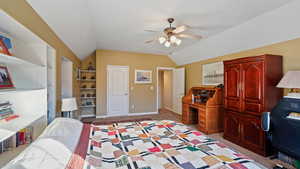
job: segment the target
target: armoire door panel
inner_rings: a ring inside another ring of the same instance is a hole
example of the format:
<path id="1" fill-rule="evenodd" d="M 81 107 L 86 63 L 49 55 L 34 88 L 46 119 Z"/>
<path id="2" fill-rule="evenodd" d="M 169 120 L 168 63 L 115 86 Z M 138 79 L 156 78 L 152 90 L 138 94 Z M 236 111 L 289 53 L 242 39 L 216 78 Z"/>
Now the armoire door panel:
<path id="1" fill-rule="evenodd" d="M 240 140 L 240 125 L 239 118 L 235 115 L 231 114 L 230 112 L 226 112 L 226 114 L 224 120 L 224 136 L 231 139 L 236 141 Z"/>
<path id="2" fill-rule="evenodd" d="M 249 147 L 253 148 L 254 149 L 263 149 L 264 143 L 264 132 L 261 128 L 260 125 L 261 127 L 260 119 L 258 118 L 250 118 L 248 117 L 244 119 L 243 118 L 240 120 L 241 132 L 241 141 Z"/>
<path id="3" fill-rule="evenodd" d="M 247 101 L 245 102 L 250 102 L 261 103 L 262 99 L 263 79 L 264 70 L 263 69 L 263 62 L 261 61 L 257 61 L 259 62 L 251 62 L 242 64 L 242 82 L 243 100 Z"/>
<path id="4" fill-rule="evenodd" d="M 239 64 L 234 64 L 234 65 L 227 66 L 229 65 L 225 65 L 225 88 L 226 86 L 225 93 L 225 100 L 226 98 L 225 104 L 225 108 L 231 110 L 236 111 L 240 111 L 241 109 L 241 102 L 240 87 L 241 75 L 240 71 L 241 69 L 241 65 Z"/>

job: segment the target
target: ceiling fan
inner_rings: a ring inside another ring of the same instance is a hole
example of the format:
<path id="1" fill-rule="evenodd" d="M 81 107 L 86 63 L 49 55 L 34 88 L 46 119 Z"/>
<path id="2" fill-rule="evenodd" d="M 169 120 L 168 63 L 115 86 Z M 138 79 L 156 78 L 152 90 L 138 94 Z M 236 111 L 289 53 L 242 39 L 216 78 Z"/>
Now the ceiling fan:
<path id="1" fill-rule="evenodd" d="M 176 27 L 172 26 L 172 23 L 176 20 L 173 18 L 168 18 L 167 20 L 169 24 L 169 27 L 168 27 L 163 30 L 163 34 L 151 40 L 144 42 L 147 43 L 151 43 L 157 41 L 161 44 L 165 44 L 163 45 L 168 48 L 172 46 L 178 46 L 180 45 L 182 41 L 181 38 L 197 39 L 196 40 L 203 38 L 199 35 L 196 35 L 192 34 L 182 33 L 189 29 L 191 28 L 191 27 L 187 25 L 183 25 Z M 150 30 L 146 30 L 144 31 L 153 32 L 157 32 L 159 31 Z"/>

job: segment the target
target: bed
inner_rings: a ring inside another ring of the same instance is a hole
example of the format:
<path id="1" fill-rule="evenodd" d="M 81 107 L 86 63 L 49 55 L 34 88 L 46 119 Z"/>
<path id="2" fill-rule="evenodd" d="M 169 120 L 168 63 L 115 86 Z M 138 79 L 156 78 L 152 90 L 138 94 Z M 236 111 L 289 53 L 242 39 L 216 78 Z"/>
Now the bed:
<path id="1" fill-rule="evenodd" d="M 77 120 L 58 118 L 49 125 L 42 135 L 23 152 L 17 157 L 6 165 L 4 169 L 42 169 L 46 168 L 57 169 L 142 169 L 202 169 L 208 168 L 221 169 L 260 169 L 264 167 L 245 156 L 229 148 L 223 144 L 210 138 L 198 131 L 192 129 L 180 123 L 168 120 L 158 121 L 145 121 L 139 122 L 117 123 L 109 125 L 95 125 L 83 124 Z"/>

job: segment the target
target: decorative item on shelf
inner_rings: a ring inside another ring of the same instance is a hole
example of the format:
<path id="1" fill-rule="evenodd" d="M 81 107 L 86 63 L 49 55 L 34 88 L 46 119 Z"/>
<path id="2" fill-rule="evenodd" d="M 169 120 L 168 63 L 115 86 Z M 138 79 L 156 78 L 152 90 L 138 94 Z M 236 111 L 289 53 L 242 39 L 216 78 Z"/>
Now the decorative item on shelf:
<path id="1" fill-rule="evenodd" d="M 85 97 L 85 94 L 81 94 L 81 97 Z"/>
<path id="2" fill-rule="evenodd" d="M 91 79 L 94 80 L 96 79 L 95 76 L 91 76 Z"/>
<path id="3" fill-rule="evenodd" d="M 89 93 L 85 96 L 87 97 L 91 97 L 91 94 Z"/>
<path id="4" fill-rule="evenodd" d="M 96 88 L 96 85 L 94 84 L 90 86 L 92 87 L 90 88 Z"/>
<path id="5" fill-rule="evenodd" d="M 86 85 L 82 85 L 81 88 L 87 88 L 87 86 Z"/>
<path id="6" fill-rule="evenodd" d="M 77 98 L 65 98 L 63 99 L 62 100 L 62 117 L 64 117 L 64 112 L 67 112 L 68 114 L 68 116 L 66 116 L 71 118 L 72 116 L 72 112 L 76 110 L 78 110 L 76 99 Z"/>
<path id="7" fill-rule="evenodd" d="M 93 102 L 92 101 L 88 101 L 87 100 L 86 105 L 93 105 Z"/>
<path id="8" fill-rule="evenodd" d="M 12 44 L 10 38 L 9 38 L 5 36 L 0 34 L 0 53 L 7 54 L 5 55 L 10 55 L 11 57 L 12 53 Z"/>
<path id="9" fill-rule="evenodd" d="M 10 88 L 14 88 L 13 82 L 12 81 L 10 75 L 6 66 L 0 66 L 0 89 Z"/>
<path id="10" fill-rule="evenodd" d="M 88 70 L 93 71 L 91 70 L 96 70 L 92 63 L 93 62 L 89 62 Z"/>
<path id="11" fill-rule="evenodd" d="M 288 71 L 281 80 L 278 84 L 277 87 L 280 88 L 285 88 L 290 89 L 290 92 L 289 92 L 287 97 L 290 97 L 300 99 L 300 77 L 300 71 Z"/>
<path id="12" fill-rule="evenodd" d="M 86 80 L 86 76 L 83 76 L 82 79 L 85 80 Z"/>
<path id="13" fill-rule="evenodd" d="M 14 113 L 11 107 L 12 105 L 9 101 L 5 101 L 5 102 L 0 103 L 0 120 L 9 121 L 14 119 L 20 116 L 17 115 L 14 115 Z"/>
<path id="14" fill-rule="evenodd" d="M 152 71 L 150 70 L 135 70 L 135 83 L 139 84 L 143 84 L 152 83 Z"/>
<path id="15" fill-rule="evenodd" d="M 92 96 L 92 97 L 96 97 L 96 93 L 95 92 Z"/>

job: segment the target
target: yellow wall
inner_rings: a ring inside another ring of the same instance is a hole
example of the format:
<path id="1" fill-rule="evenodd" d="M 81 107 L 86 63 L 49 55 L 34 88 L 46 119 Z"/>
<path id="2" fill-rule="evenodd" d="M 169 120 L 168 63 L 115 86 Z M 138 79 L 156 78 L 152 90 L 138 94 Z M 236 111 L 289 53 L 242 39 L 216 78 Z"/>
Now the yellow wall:
<path id="1" fill-rule="evenodd" d="M 116 65 L 129 66 L 129 90 L 132 86 L 134 90 L 129 92 L 130 96 L 129 112 L 133 113 L 144 112 L 156 112 L 156 76 L 156 67 L 175 67 L 176 65 L 168 56 L 147 54 L 127 52 L 116 51 L 106 50 L 96 50 L 97 80 L 97 115 L 102 115 L 106 114 L 107 90 L 107 70 L 106 72 L 107 65 Z M 139 69 L 152 70 L 152 84 L 134 84 L 134 73 L 135 69 Z M 130 109 L 133 104 L 135 105 L 135 109 Z M 153 85 L 154 90 L 149 89 Z"/>
<path id="2" fill-rule="evenodd" d="M 297 39 L 291 40 L 279 43 L 266 46 L 258 48 L 227 55 L 214 58 L 185 65 L 184 66 L 186 69 L 186 87 L 187 91 L 192 87 L 196 86 L 200 86 L 202 83 L 202 65 L 204 64 L 221 61 L 250 56 L 255 56 L 265 54 L 271 54 L 282 55 L 283 57 L 283 69 L 285 73 L 289 70 L 300 70 L 300 38 Z M 285 93 L 287 92 L 286 90 Z"/>
<path id="3" fill-rule="evenodd" d="M 61 101 L 61 58 L 62 56 L 66 57 L 74 63 L 74 67 L 80 66 L 80 61 L 77 57 L 59 38 L 52 30 L 43 20 L 32 8 L 25 0 L 1 0 L 0 5 L 1 9 L 11 16 L 16 20 L 27 28 L 46 42 L 56 50 L 57 58 L 57 66 L 56 64 L 57 70 L 57 89 L 56 93 L 57 97 L 57 111 L 60 111 Z M 77 85 L 73 86 L 75 92 L 79 91 L 76 89 Z M 77 96 L 77 93 L 73 94 Z"/>

